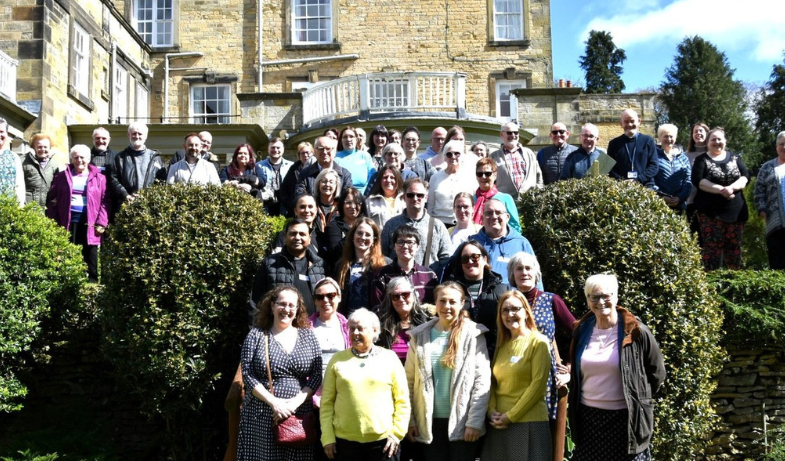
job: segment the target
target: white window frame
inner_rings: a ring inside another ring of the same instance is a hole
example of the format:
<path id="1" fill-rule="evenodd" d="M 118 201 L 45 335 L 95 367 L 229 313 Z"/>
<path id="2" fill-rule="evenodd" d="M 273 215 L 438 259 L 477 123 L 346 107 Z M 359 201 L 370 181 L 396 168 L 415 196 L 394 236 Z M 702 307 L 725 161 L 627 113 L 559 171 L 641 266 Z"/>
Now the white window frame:
<path id="1" fill-rule="evenodd" d="M 334 19 L 333 14 L 333 0 L 291 0 L 291 38 L 292 44 L 300 45 L 321 44 L 328 44 L 333 42 Z"/>
<path id="2" fill-rule="evenodd" d="M 148 122 L 149 114 L 149 93 L 147 89 L 144 85 L 137 81 L 135 91 L 135 115 L 137 119 L 146 123 Z"/>
<path id="3" fill-rule="evenodd" d="M 74 22 L 73 33 L 72 78 L 72 84 L 75 90 L 84 96 L 89 97 L 90 69 L 91 38 L 87 31 L 78 24 Z"/>
<path id="4" fill-rule="evenodd" d="M 174 29 L 175 15 L 175 0 L 133 0 L 133 11 L 134 25 L 137 32 L 145 42 L 154 47 L 169 47 L 174 46 L 174 37 L 175 33 Z"/>
<path id="5" fill-rule="evenodd" d="M 112 98 L 113 109 L 112 116 L 114 120 L 119 120 L 121 124 L 128 119 L 128 72 L 122 65 L 117 64 L 114 70 L 114 74 Z"/>
<path id="6" fill-rule="evenodd" d="M 227 124 L 231 123 L 232 97 L 232 90 L 230 84 L 201 85 L 191 85 L 190 96 L 190 112 L 191 123 L 204 124 Z M 208 104 L 212 101 L 216 107 L 220 102 L 225 102 L 226 111 L 219 111 L 217 107 L 215 108 L 215 112 L 207 112 Z M 207 94 L 212 89 L 217 90 L 214 98 Z M 224 92 L 225 97 L 220 97 L 219 92 Z M 201 92 L 201 97 L 197 94 Z"/>
<path id="7" fill-rule="evenodd" d="M 510 94 L 510 90 L 521 88 L 527 88 L 527 80 L 497 80 L 495 87 L 496 111 L 497 118 L 504 121 L 509 121 L 517 118 L 517 98 Z M 505 115 L 502 113 L 503 95 L 507 96 L 506 102 L 509 104 L 509 114 Z"/>
<path id="8" fill-rule="evenodd" d="M 525 39 L 525 20 L 524 16 L 525 8 L 524 0 L 491 0 L 493 3 L 493 30 L 494 40 L 499 41 L 519 41 Z M 514 11 L 517 6 L 518 11 Z"/>

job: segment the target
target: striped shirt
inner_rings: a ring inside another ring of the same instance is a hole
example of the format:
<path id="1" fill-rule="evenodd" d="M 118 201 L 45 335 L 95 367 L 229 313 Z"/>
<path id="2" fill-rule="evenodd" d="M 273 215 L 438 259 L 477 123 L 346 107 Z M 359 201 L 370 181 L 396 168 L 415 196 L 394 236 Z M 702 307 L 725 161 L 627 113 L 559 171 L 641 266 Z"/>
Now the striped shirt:
<path id="1" fill-rule="evenodd" d="M 74 174 L 72 177 L 72 189 L 70 211 L 71 209 L 71 223 L 77 223 L 81 221 L 82 214 L 86 212 L 87 202 L 86 189 L 87 185 L 88 173 L 86 172 L 81 174 Z"/>

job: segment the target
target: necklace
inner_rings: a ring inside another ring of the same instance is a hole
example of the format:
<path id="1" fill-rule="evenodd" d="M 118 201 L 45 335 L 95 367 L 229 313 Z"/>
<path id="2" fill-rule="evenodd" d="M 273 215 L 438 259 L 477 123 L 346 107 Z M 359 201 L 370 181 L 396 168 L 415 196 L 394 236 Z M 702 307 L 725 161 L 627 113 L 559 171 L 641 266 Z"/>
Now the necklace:
<path id="1" fill-rule="evenodd" d="M 366 352 L 362 353 L 358 351 L 353 347 L 351 349 L 352 352 L 355 357 L 359 358 L 364 359 L 371 355 L 371 351 L 373 350 L 373 346 Z M 365 365 L 360 365 L 363 366 Z"/>
<path id="2" fill-rule="evenodd" d="M 602 350 L 612 343 L 613 336 L 614 332 L 614 328 L 612 327 L 606 330 L 597 328 L 597 338 L 599 342 L 599 350 Z M 604 332 L 608 333 L 603 336 Z"/>

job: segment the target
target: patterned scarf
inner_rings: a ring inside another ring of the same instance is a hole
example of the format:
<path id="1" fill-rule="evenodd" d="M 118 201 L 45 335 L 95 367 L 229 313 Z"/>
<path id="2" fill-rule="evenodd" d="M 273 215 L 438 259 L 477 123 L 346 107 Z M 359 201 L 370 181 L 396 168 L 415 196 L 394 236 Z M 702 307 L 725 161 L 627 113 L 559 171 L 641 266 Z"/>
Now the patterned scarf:
<path id="1" fill-rule="evenodd" d="M 474 222 L 478 224 L 482 224 L 482 211 L 485 203 L 498 193 L 498 190 L 495 184 L 487 191 L 483 192 L 479 187 L 475 194 L 477 198 L 475 205 L 474 212 Z"/>

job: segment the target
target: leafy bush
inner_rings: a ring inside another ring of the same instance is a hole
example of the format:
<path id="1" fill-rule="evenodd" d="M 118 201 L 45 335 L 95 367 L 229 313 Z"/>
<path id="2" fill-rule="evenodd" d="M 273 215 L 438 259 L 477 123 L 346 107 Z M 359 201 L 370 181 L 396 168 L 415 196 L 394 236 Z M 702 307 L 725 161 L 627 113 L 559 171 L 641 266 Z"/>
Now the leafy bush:
<path id="1" fill-rule="evenodd" d="M 220 378 L 234 372 L 239 361 L 239 348 L 247 329 L 247 304 L 256 268 L 276 230 L 265 214 L 260 202 L 233 188 L 190 186 L 189 185 L 157 186 L 145 190 L 136 201 L 122 206 L 103 249 L 105 354 L 114 364 L 120 379 L 144 400 L 142 411 L 164 416 L 168 422 L 189 423 L 182 418 L 200 409 L 203 399 L 214 387 Z"/>
<path id="2" fill-rule="evenodd" d="M 85 268 L 79 248 L 69 243 L 68 233 L 51 220 L 45 217 L 38 208 L 31 206 L 20 209 L 15 199 L 5 194 L 0 194 L 0 300 L 0 385 L 0 412 L 7 412 L 21 409 L 20 398 L 26 395 L 26 386 L 18 380 L 16 374 L 28 358 L 31 346 L 41 333 L 41 323 L 52 313 L 60 315 L 78 307 L 80 286 L 86 281 Z"/>
<path id="3" fill-rule="evenodd" d="M 658 399 L 653 447 L 657 459 L 668 460 L 693 459 L 716 418 L 708 400 L 715 385 L 711 377 L 719 371 L 723 354 L 719 344 L 723 316 L 702 267 L 697 246 L 690 234 L 684 219 L 675 214 L 654 193 L 634 184 L 600 177 L 560 182 L 524 196 L 520 211 L 525 236 L 531 241 L 541 263 L 545 288 L 561 295 L 579 318 L 587 312 L 582 284 L 589 275 L 605 272 L 615 273 L 620 281 L 619 296 L 620 304 L 642 319 L 653 331 L 664 354 L 668 376 Z"/>
<path id="4" fill-rule="evenodd" d="M 756 348 L 766 345 L 785 346 L 785 275 L 784 271 L 746 271 L 717 271 L 710 274 L 710 278 L 715 284 L 721 306 L 725 312 L 725 330 L 727 334 L 723 342 L 739 345 L 752 345 Z"/>
<path id="5" fill-rule="evenodd" d="M 749 219 L 744 228 L 742 239 L 742 252 L 744 267 L 748 269 L 769 269 L 765 232 L 766 222 L 759 216 L 754 207 L 753 195 L 756 178 L 753 178 L 743 191 L 749 210 Z"/>

